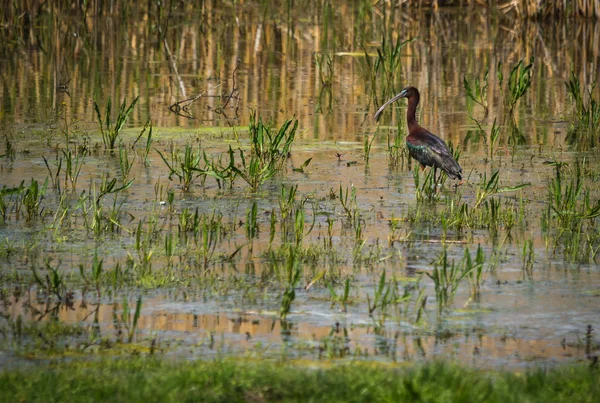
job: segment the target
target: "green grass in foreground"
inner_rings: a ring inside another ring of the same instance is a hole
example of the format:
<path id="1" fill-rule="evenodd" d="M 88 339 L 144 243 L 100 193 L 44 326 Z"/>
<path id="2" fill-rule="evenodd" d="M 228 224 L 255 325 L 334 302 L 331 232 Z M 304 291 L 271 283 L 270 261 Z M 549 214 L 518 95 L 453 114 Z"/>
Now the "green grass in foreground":
<path id="1" fill-rule="evenodd" d="M 14 401 L 129 401 L 290 401 L 382 401 L 515 402 L 552 401 L 588 402 L 597 401 L 600 392 L 599 371 L 588 366 L 567 366 L 546 370 L 533 370 L 518 374 L 498 371 L 485 372 L 445 363 L 431 363 L 403 368 L 396 368 L 360 363 L 351 363 L 318 369 L 288 364 L 241 362 L 232 359 L 178 363 L 171 363 L 155 359 L 131 358 L 107 361 L 63 363 L 0 373 L 0 394 L 5 402 Z"/>

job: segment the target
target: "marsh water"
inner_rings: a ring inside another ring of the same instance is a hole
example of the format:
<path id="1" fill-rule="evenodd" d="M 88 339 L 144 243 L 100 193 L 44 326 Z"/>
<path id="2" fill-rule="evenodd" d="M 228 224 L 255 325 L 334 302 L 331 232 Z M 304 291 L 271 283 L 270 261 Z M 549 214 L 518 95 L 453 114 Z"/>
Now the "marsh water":
<path id="1" fill-rule="evenodd" d="M 532 21 L 478 7 L 427 9 L 395 8 L 370 2 L 295 1 L 278 6 L 262 2 L 204 2 L 200 7 L 178 2 L 171 9 L 81 10 L 46 5 L 33 22 L 3 33 L 0 49 L 0 156 L 4 211 L 0 219 L 1 365 L 30 360 L 101 354 L 159 353 L 182 359 L 226 355 L 310 360 L 316 363 L 353 359 L 404 362 L 443 358 L 484 367 L 510 367 L 589 360 L 598 353 L 600 318 L 600 272 L 596 258 L 600 237 L 592 209 L 598 204 L 600 171 L 595 144 L 581 146 L 572 135 L 577 117 L 566 83 L 573 74 L 585 89 L 598 79 L 600 24 L 585 20 Z M 277 129 L 287 119 L 298 119 L 296 136 L 283 170 L 253 191 L 239 176 L 231 185 L 199 173 L 187 192 L 160 155 L 182 154 L 186 145 L 210 158 L 227 158 L 228 149 L 250 149 L 249 126 L 252 112 Z M 427 201 L 420 197 L 425 176 L 403 151 L 406 102 L 400 99 L 377 123 L 372 117 L 380 104 L 409 84 L 422 91 L 418 122 L 460 150 L 463 181 L 446 180 Z M 445 304 L 430 275 L 445 265 L 465 265 L 465 253 L 474 256 L 480 246 L 484 259 L 479 288 L 466 275 Z M 552 199 L 551 182 L 559 175 L 566 181 L 581 175 L 580 226 L 552 228 L 551 220 L 566 216 Z M 105 151 L 94 103 L 103 115 L 110 98 L 115 119 L 117 107 L 125 97 L 128 103 L 139 98 L 120 135 L 120 151 Z M 533 63 L 530 85 L 510 113 L 508 76 L 517 62 Z M 485 100 L 489 112 L 467 97 L 463 80 L 488 82 Z M 48 186 L 37 207 L 25 208 L 25 190 L 35 181 Z M 403 41 L 390 74 L 375 67 L 379 53 L 387 55 L 398 40 Z M 67 154 L 81 156 L 76 182 L 67 172 Z M 112 177 L 120 186 L 133 180 L 128 188 L 96 198 Z M 495 171 L 499 176 L 497 191 L 479 199 Z M 185 227 L 196 213 L 208 226 L 204 232 Z M 297 186 L 291 218 L 281 201 Z M 104 265 L 96 283 L 91 274 L 95 253 Z M 495 120 L 500 133 L 494 149 L 489 136 Z M 282 315 L 281 305 L 294 289 L 289 313 Z M 130 171 L 125 175 L 122 150 L 129 150 Z M 291 284 L 289 266 L 300 271 L 299 279 Z M 470 216 L 454 214 L 461 204 L 468 206 Z M 151 120 L 152 140 L 145 156 L 145 146 Z M 141 309 L 134 324 L 136 300 Z M 586 98 L 599 96 L 595 88 Z"/>

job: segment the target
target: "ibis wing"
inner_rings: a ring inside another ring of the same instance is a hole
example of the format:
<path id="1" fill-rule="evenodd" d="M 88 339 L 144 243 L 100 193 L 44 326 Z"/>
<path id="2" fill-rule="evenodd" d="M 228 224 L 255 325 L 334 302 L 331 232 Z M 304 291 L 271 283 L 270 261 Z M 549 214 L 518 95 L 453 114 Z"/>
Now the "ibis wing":
<path id="1" fill-rule="evenodd" d="M 423 128 L 419 128 L 411 133 L 407 138 L 407 144 L 411 155 L 424 166 L 434 166 L 443 170 L 452 178 L 461 178 L 462 169 L 454 159 L 445 142 L 440 138 L 434 135 Z"/>

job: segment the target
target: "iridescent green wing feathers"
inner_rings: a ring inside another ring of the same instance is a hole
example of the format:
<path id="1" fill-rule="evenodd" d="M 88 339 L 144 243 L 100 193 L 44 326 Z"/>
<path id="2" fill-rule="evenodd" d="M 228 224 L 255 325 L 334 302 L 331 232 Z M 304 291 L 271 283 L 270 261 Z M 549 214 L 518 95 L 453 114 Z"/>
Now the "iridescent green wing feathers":
<path id="1" fill-rule="evenodd" d="M 455 178 L 462 179 L 461 175 L 462 170 L 451 154 L 446 144 L 443 140 L 422 128 L 420 128 L 412 132 L 407 138 L 407 145 L 410 155 L 420 163 L 425 166 L 431 166 L 441 169 L 447 173 L 450 178 L 455 179 Z"/>

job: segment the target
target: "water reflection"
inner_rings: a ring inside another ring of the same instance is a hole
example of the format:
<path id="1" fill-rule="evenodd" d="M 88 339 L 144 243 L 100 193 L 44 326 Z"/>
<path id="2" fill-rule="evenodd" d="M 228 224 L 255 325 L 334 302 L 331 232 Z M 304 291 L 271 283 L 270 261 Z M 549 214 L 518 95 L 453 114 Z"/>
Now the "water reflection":
<path id="1" fill-rule="evenodd" d="M 555 363 L 565 361 L 586 359 L 586 348 L 583 339 L 585 328 L 571 332 L 562 340 L 553 333 L 532 335 L 523 334 L 528 327 L 518 328 L 508 323 L 499 323 L 495 329 L 485 325 L 484 314 L 466 312 L 454 314 L 455 325 L 441 324 L 430 331 L 421 332 L 390 322 L 385 329 L 355 315 L 345 316 L 332 315 L 329 320 L 304 320 L 302 312 L 294 314 L 290 320 L 281 320 L 266 312 L 245 311 L 221 313 L 203 313 L 200 304 L 176 303 L 160 297 L 145 301 L 145 314 L 140 317 L 135 341 L 140 346 L 160 346 L 166 354 L 181 354 L 184 349 L 189 358 L 223 353 L 232 354 L 258 354 L 263 357 L 277 357 L 320 359 L 340 358 L 345 359 L 362 358 L 400 362 L 442 357 L 486 368 L 505 366 L 518 367 L 541 362 Z M 123 306 L 83 304 L 73 306 L 55 305 L 51 307 L 14 300 L 7 314 L 14 319 L 20 317 L 25 320 L 58 321 L 67 324 L 80 324 L 93 334 L 98 343 L 122 337 L 123 325 L 115 322 L 115 308 L 120 312 Z M 55 313 L 51 316 L 39 315 L 47 309 Z M 462 315 L 475 316 L 464 323 Z M 80 342 L 87 346 L 91 342 L 87 339 Z M 477 325 L 479 315 L 483 322 Z"/>
<path id="2" fill-rule="evenodd" d="M 156 11 L 132 8 L 130 20 L 123 24 L 118 17 L 103 14 L 82 19 L 78 15 L 41 13 L 21 39 L 17 54 L 11 53 L 15 44 L 4 42 L 0 47 L 3 76 L 0 93 L 4 125 L 22 124 L 51 125 L 57 123 L 63 102 L 67 104 L 69 117 L 77 120 L 89 130 L 96 131 L 92 103 L 95 98 L 102 104 L 110 97 L 114 99 L 141 97 L 142 104 L 130 124 L 141 126 L 149 116 L 158 127 L 182 126 L 186 127 L 246 125 L 251 108 L 280 122 L 294 114 L 300 119 L 305 138 L 352 140 L 367 132 L 373 105 L 382 103 L 383 94 L 372 88 L 365 50 L 372 58 L 381 43 L 381 37 L 418 38 L 402 48 L 400 69 L 396 75 L 396 91 L 409 83 L 419 88 L 423 94 L 422 124 L 447 139 L 459 143 L 470 123 L 462 79 L 481 76 L 486 66 L 490 66 L 490 77 L 496 77 L 498 62 L 503 62 L 505 77 L 509 67 L 519 60 L 535 59 L 535 84 L 520 107 L 521 130 L 528 144 L 556 144 L 555 133 L 545 133 L 547 124 L 559 120 L 570 110 L 563 82 L 573 70 L 586 85 L 596 79 L 599 53 L 600 27 L 595 21 L 580 20 L 575 23 L 568 20 L 542 22 L 503 18 L 478 9 L 471 10 L 447 8 L 437 13 L 419 13 L 412 9 L 384 10 L 357 2 L 336 4 L 327 21 L 316 18 L 313 9 L 327 9 L 327 3 L 309 1 L 296 5 L 292 14 L 283 6 L 249 2 L 233 7 L 226 3 L 206 3 L 197 10 L 189 4 L 172 12 L 166 31 L 158 30 Z M 496 79 L 491 79 L 488 93 L 489 117 L 502 115 L 504 97 Z M 333 64 L 333 81 L 324 86 L 314 55 L 326 55 Z M 185 115 L 173 113 L 178 102 L 192 99 Z"/>

